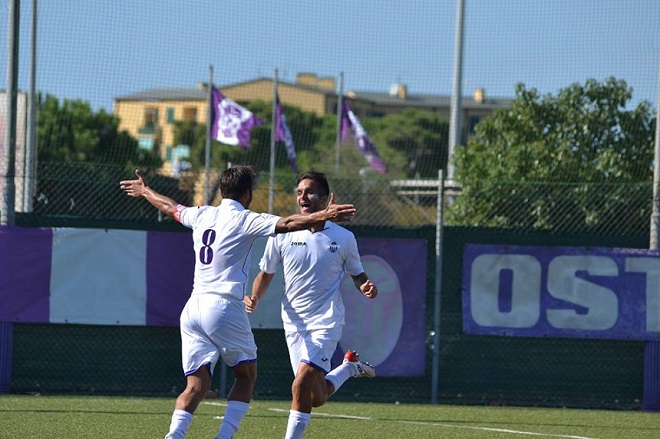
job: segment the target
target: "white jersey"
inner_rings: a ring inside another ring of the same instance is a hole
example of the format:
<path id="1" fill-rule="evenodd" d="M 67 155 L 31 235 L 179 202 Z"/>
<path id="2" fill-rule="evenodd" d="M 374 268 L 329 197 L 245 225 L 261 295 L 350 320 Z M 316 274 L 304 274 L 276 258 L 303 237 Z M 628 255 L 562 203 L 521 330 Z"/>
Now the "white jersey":
<path id="1" fill-rule="evenodd" d="M 249 253 L 256 238 L 275 235 L 275 225 L 280 217 L 262 213 L 256 213 L 246 209 L 237 201 L 224 198 L 218 207 L 209 206 L 193 207 L 178 206 L 174 216 L 177 221 L 193 230 L 193 243 L 195 255 L 195 271 L 192 295 L 209 293 L 227 295 L 242 300 L 244 296 L 250 267 Z"/>
<path id="2" fill-rule="evenodd" d="M 267 273 L 274 273 L 281 262 L 283 267 L 284 291 L 282 299 L 282 317 L 285 330 L 290 331 L 312 330 L 340 326 L 344 325 L 344 307 L 339 289 L 345 274 L 355 276 L 364 272 L 353 233 L 342 227 L 330 222 L 325 222 L 326 228 L 315 233 L 305 230 L 277 235 L 268 239 L 264 253 L 260 263 L 260 269 Z"/>

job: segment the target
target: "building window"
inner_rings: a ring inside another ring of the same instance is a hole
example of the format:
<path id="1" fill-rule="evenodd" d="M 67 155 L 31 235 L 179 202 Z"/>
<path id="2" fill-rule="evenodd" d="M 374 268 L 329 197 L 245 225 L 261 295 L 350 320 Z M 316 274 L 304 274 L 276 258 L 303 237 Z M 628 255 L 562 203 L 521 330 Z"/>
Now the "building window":
<path id="1" fill-rule="evenodd" d="M 148 107 L 144 111 L 144 125 L 143 123 L 144 132 L 151 131 L 155 132 L 158 124 L 158 108 Z"/>
<path id="2" fill-rule="evenodd" d="M 153 138 L 145 138 L 147 137 L 138 139 L 138 147 L 143 150 L 152 151 L 154 146 L 155 142 Z"/>
<path id="3" fill-rule="evenodd" d="M 376 117 L 380 118 L 385 116 L 385 113 L 382 111 L 376 110 L 372 110 L 368 112 L 368 117 Z"/>
<path id="4" fill-rule="evenodd" d="M 468 135 L 472 135 L 474 134 L 476 125 L 481 121 L 482 117 L 473 115 L 469 117 L 468 124 Z"/>
<path id="5" fill-rule="evenodd" d="M 197 108 L 195 107 L 185 107 L 183 111 L 183 121 L 189 122 L 192 121 L 196 121 L 197 119 Z"/>
<path id="6" fill-rule="evenodd" d="M 182 161 L 189 160 L 191 153 L 191 149 L 189 145 L 180 144 L 173 148 L 172 155 L 172 160 Z"/>
<path id="7" fill-rule="evenodd" d="M 173 177 L 179 178 L 182 172 L 188 171 L 192 168 L 190 161 L 191 149 L 189 145 L 180 144 L 175 147 L 171 149 L 171 153 L 172 171 Z"/>
<path id="8" fill-rule="evenodd" d="M 175 109 L 172 107 L 168 107 L 167 110 L 167 124 L 173 124 L 175 120 Z"/>

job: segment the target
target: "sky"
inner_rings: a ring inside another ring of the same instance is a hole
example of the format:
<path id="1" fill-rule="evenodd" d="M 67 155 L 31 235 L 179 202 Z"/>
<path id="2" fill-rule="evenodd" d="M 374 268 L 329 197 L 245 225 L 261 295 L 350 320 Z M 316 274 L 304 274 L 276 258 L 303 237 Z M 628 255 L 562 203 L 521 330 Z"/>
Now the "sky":
<path id="1" fill-rule="evenodd" d="M 81 99 L 89 102 L 94 110 L 112 111 L 113 99 L 149 89 L 164 87 L 188 88 L 209 80 L 209 69 L 213 66 L 213 82 L 220 87 L 265 76 L 272 77 L 276 68 L 280 80 L 294 82 L 297 73 L 315 72 L 319 77 L 344 77 L 344 91 L 387 92 L 393 83 L 406 84 L 409 94 L 451 95 L 453 88 L 457 0 L 254 0 L 250 1 L 174 0 L 147 1 L 123 0 L 38 0 L 36 89 L 63 99 Z M 660 0 L 464 0 L 462 95 L 471 95 L 476 88 L 483 88 L 487 97 L 513 98 L 518 82 L 548 95 L 591 78 L 601 81 L 611 76 L 625 80 L 633 90 L 632 106 L 646 99 L 657 109 L 660 65 Z M 21 91 L 29 90 L 32 0 L 20 1 L 20 16 L 18 86 Z M 7 85 L 8 9 L 12 0 L 0 0 L 0 70 L 0 89 Z"/>

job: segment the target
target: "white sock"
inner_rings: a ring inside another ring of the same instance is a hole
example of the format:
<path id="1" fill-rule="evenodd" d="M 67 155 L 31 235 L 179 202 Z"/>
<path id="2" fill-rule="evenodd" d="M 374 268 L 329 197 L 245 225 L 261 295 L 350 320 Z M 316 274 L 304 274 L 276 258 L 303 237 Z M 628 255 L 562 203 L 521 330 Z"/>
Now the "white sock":
<path id="1" fill-rule="evenodd" d="M 189 427 L 191 423 L 193 416 L 192 414 L 183 410 L 174 410 L 171 421 L 169 433 L 167 437 L 171 437 L 175 439 L 184 439 L 187 433 Z"/>
<path id="2" fill-rule="evenodd" d="M 354 364 L 348 363 L 343 363 L 332 370 L 326 375 L 325 379 L 329 381 L 333 384 L 334 389 L 333 393 L 337 391 L 348 379 L 354 376 L 358 373 L 356 368 Z"/>
<path id="3" fill-rule="evenodd" d="M 248 411 L 250 406 L 248 403 L 231 400 L 228 402 L 224 417 L 217 435 L 216 435 L 215 439 L 231 439 L 237 431 L 242 420 Z"/>
<path id="4" fill-rule="evenodd" d="M 285 439 L 301 439 L 311 418 L 311 413 L 306 413 L 291 409 L 289 415 Z"/>

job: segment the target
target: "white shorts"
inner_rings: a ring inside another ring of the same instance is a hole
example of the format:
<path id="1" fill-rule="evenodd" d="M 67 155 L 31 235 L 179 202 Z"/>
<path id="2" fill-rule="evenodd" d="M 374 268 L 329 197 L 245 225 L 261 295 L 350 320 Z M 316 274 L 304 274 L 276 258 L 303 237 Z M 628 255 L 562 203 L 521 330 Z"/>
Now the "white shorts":
<path id="1" fill-rule="evenodd" d="M 331 359 L 335 351 L 342 334 L 342 326 L 333 328 L 292 332 L 286 332 L 285 335 L 290 357 L 291 364 L 294 374 L 297 374 L 299 363 L 302 362 L 306 363 L 325 373 L 329 372 L 331 368 Z"/>
<path id="2" fill-rule="evenodd" d="M 212 374 L 220 356 L 230 368 L 242 363 L 256 362 L 257 348 L 243 301 L 232 297 L 213 294 L 191 295 L 180 316 L 180 327 L 182 346 L 182 361 L 183 371 L 186 376 L 192 374 L 204 365 L 209 365 Z"/>

